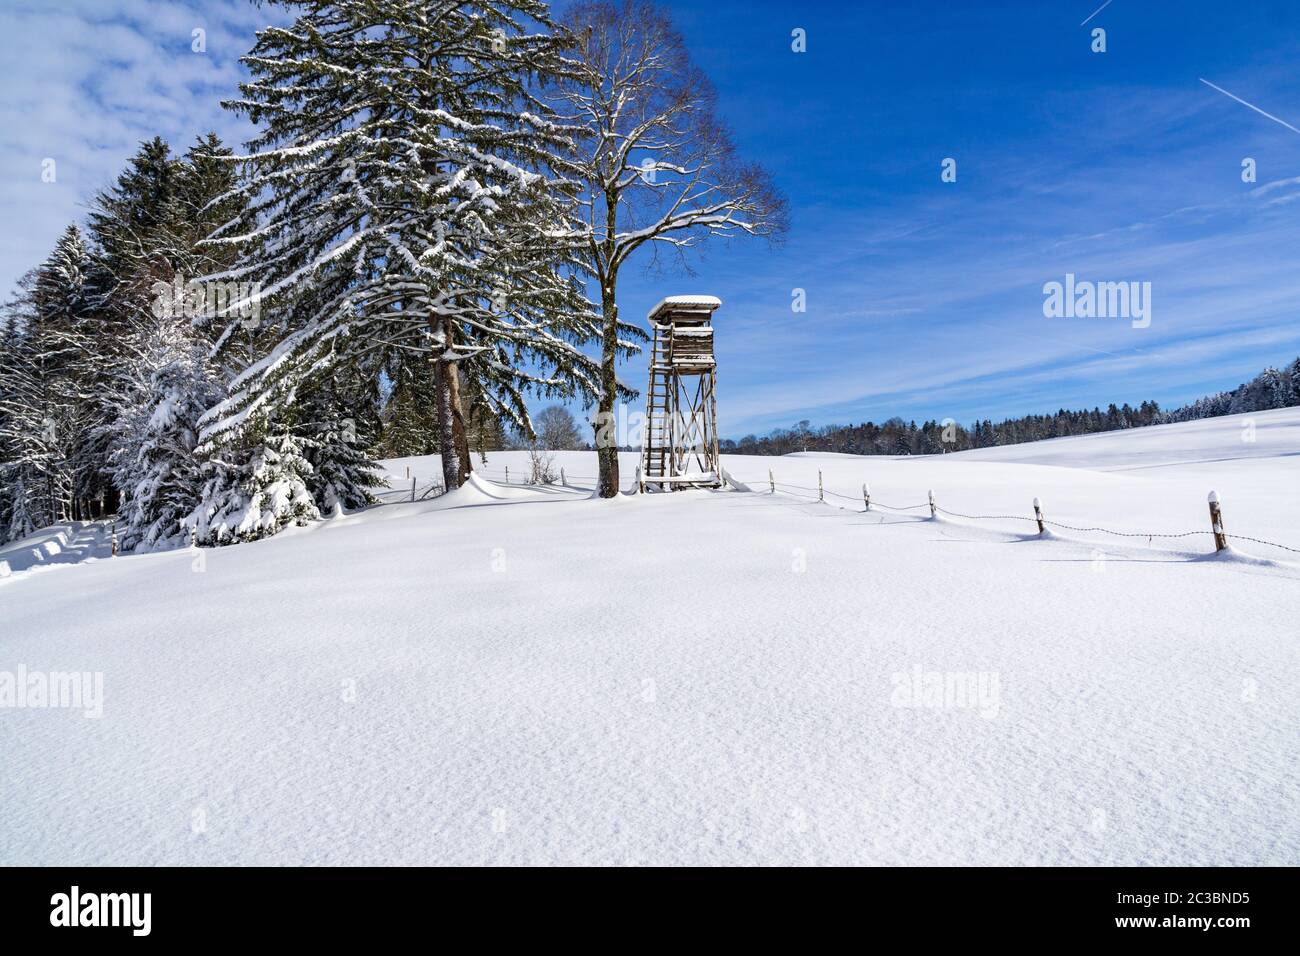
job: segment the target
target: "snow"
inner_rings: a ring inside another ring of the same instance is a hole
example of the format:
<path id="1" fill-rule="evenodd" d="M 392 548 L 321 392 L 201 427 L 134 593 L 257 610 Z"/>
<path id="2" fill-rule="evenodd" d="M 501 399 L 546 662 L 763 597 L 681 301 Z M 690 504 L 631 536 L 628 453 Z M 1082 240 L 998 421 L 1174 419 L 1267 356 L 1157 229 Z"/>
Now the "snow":
<path id="1" fill-rule="evenodd" d="M 85 561 L 111 557 L 112 550 L 112 528 L 109 522 L 67 522 L 48 527 L 18 541 L 0 545 L 0 559 L 13 575 L 32 569 L 75 565 Z"/>
<path id="2" fill-rule="evenodd" d="M 66 526 L 0 550 L 13 573 L 0 581 L 0 671 L 103 673 L 103 717 L 89 720 L 80 710 L 0 708 L 0 862 L 7 864 L 364 864 L 719 863 L 1296 865 L 1300 860 L 1298 777 L 1300 556 L 1238 540 L 1230 555 L 1214 557 L 1206 494 L 1219 491 L 1226 530 L 1300 548 L 1300 409 L 927 458 L 724 457 L 726 472 L 753 492 L 698 490 L 591 501 L 594 453 L 557 452 L 570 486 L 525 487 L 526 453 L 495 453 L 465 489 L 410 504 L 408 466 L 421 490 L 441 479 L 437 459 L 389 461 L 390 503 L 236 547 L 106 558 L 103 525 Z M 1049 520 L 1128 532 L 1199 532 L 1165 541 L 1058 530 L 1041 539 L 1032 520 L 1035 495 Z M 929 520 L 927 488 L 943 509 L 1006 518 Z M 61 548 L 43 562 L 23 563 L 48 540 Z M 769 494 L 768 470 L 792 492 Z M 870 482 L 873 511 L 862 512 L 862 484 Z M 621 456 L 627 488 L 638 456 Z M 819 469 L 829 502 L 816 501 Z"/>
<path id="3" fill-rule="evenodd" d="M 676 295 L 666 297 L 656 304 L 647 315 L 647 321 L 653 321 L 660 311 L 667 306 L 671 306 L 715 310 L 721 307 L 722 303 L 720 298 L 707 295 Z"/>

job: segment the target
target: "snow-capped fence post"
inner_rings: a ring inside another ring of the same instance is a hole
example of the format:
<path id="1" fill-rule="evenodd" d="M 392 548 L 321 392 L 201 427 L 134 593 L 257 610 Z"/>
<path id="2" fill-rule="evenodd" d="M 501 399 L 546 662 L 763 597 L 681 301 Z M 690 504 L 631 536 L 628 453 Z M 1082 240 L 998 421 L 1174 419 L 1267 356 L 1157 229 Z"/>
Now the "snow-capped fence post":
<path id="1" fill-rule="evenodd" d="M 770 493 L 775 494 L 775 485 L 773 471 L 769 468 L 769 475 Z"/>
<path id="2" fill-rule="evenodd" d="M 865 482 L 862 487 L 864 502 L 864 511 L 870 511 L 870 504 L 869 485 Z"/>
<path id="3" fill-rule="evenodd" d="M 818 475 L 818 485 L 819 501 L 824 501 L 824 496 L 822 472 L 819 468 Z"/>
<path id="4" fill-rule="evenodd" d="M 411 484 L 411 500 L 413 503 L 416 499 L 415 495 L 416 491 L 416 478 L 412 475 Z"/>
<path id="5" fill-rule="evenodd" d="M 565 472 L 565 470 L 562 466 L 561 471 L 561 482 L 562 486 L 567 487 L 567 478 Z"/>
<path id="6" fill-rule="evenodd" d="M 1223 525 L 1219 498 L 1216 491 L 1212 490 L 1208 496 L 1208 502 L 1216 548 L 1216 552 L 1226 550 L 1228 545 Z"/>
<path id="7" fill-rule="evenodd" d="M 1040 498 L 1036 497 L 1033 500 L 1033 506 L 1038 529 L 1040 535 L 1046 532 Z"/>
<path id="8" fill-rule="evenodd" d="M 112 533 L 111 546 L 111 556 L 116 556 L 118 553 L 118 540 L 115 526 Z"/>
<path id="9" fill-rule="evenodd" d="M 931 488 L 928 492 L 928 498 L 931 517 L 933 519 L 937 517 L 937 508 L 934 493 Z"/>

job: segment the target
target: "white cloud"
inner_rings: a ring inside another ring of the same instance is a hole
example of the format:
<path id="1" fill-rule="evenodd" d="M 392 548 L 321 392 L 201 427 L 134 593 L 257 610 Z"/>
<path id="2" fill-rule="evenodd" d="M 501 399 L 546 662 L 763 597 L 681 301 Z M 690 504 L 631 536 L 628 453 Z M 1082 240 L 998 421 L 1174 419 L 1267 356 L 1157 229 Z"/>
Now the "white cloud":
<path id="1" fill-rule="evenodd" d="M 19 275 L 43 259 L 68 223 L 82 218 L 86 204 L 115 177 L 141 141 L 160 134 L 177 150 L 184 150 L 200 135 L 213 130 L 234 146 L 249 135 L 247 122 L 221 109 L 219 100 L 237 95 L 242 70 L 237 60 L 253 45 L 255 30 L 277 15 L 243 0 L 211 0 L 201 12 L 190 4 L 147 0 L 73 0 L 55 6 L 46 0 L 8 0 L 0 16 L 0 63 L 4 63 L 6 95 L 0 105 L 0 200 L 7 223 L 21 226 L 0 231 L 0 282 L 7 289 Z M 206 54 L 191 51 L 193 29 L 206 29 Z M 42 160 L 56 160 L 57 182 L 41 182 Z"/>

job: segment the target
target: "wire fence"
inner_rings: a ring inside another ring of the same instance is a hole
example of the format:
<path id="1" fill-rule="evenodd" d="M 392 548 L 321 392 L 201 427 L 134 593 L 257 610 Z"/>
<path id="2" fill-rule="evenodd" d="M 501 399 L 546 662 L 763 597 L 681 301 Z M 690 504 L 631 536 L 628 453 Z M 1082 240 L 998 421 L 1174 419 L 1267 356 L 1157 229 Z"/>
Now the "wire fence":
<path id="1" fill-rule="evenodd" d="M 568 474 L 566 469 L 560 468 L 558 476 L 552 475 L 550 480 L 534 480 L 530 470 L 510 472 L 510 468 L 480 467 L 474 469 L 475 472 L 510 486 L 529 487 L 550 487 L 573 488 L 579 490 L 594 490 L 599 482 L 599 477 L 594 475 Z M 635 478 L 623 491 L 626 495 L 639 492 L 639 478 Z"/>
<path id="2" fill-rule="evenodd" d="M 510 470 L 509 466 L 497 467 L 475 466 L 472 471 L 490 481 L 513 487 L 538 487 L 568 488 L 579 490 L 594 490 L 600 480 L 597 476 L 581 475 L 569 475 L 565 469 L 560 469 L 559 475 L 544 481 L 533 480 L 530 471 Z M 409 473 L 404 477 L 390 476 L 390 487 L 374 494 L 381 504 L 411 503 L 438 497 L 446 493 L 442 478 L 423 479 Z M 638 483 L 635 479 L 624 492 L 629 494 L 638 491 Z M 590 482 L 590 489 L 584 484 Z M 584 483 L 576 485 L 572 482 Z"/>
<path id="3" fill-rule="evenodd" d="M 806 486 L 777 481 L 770 472 L 767 479 L 738 479 L 749 485 L 767 485 L 773 494 L 778 491 L 797 497 L 807 498 L 846 510 L 850 510 L 826 501 L 827 497 L 852 502 L 859 507 L 852 510 L 867 512 L 877 509 L 902 513 L 932 508 L 933 513 L 964 520 L 1027 522 L 1077 533 L 1097 533 L 1125 539 L 1145 539 L 1150 543 L 1156 540 L 1177 540 L 1200 536 L 1221 537 L 1227 540 L 1245 542 L 1272 548 L 1291 554 L 1300 554 L 1300 548 L 1261 538 L 1224 532 L 1220 525 L 1206 529 L 1175 532 L 1143 531 L 1123 531 L 1105 527 L 1075 525 L 1050 519 L 1040 515 L 976 514 L 953 511 L 938 505 L 933 499 L 915 505 L 895 505 L 883 502 L 868 493 L 861 496 L 850 496 L 826 488 Z M 918 520 L 928 520 L 921 516 Z"/>
<path id="4" fill-rule="evenodd" d="M 396 486 L 390 485 L 388 489 L 380 491 L 374 493 L 374 497 L 382 504 L 410 503 L 440 496 L 445 493 L 445 488 L 441 479 L 426 480 L 424 484 L 419 484 L 420 479 L 415 476 L 409 476 L 403 481 L 411 483 Z"/>
<path id="5" fill-rule="evenodd" d="M 1007 521 L 1036 523 L 1042 528 L 1054 528 L 1081 534 L 1101 534 L 1124 539 L 1146 539 L 1149 545 L 1156 540 L 1171 541 L 1201 536 L 1251 543 L 1300 556 L 1300 548 L 1261 538 L 1225 532 L 1217 522 L 1209 529 L 1174 532 L 1146 531 L 1125 531 L 1099 526 L 1075 525 L 1050 519 L 1042 515 L 974 514 L 955 511 L 940 506 L 932 499 L 917 504 L 899 505 L 881 501 L 868 493 L 865 486 L 863 496 L 851 496 L 825 488 L 819 471 L 819 488 L 776 481 L 772 472 L 766 479 L 730 479 L 751 486 L 767 485 L 772 493 L 780 491 L 793 497 L 807 498 L 829 505 L 827 497 L 854 503 L 864 512 L 880 509 L 901 514 L 930 509 L 932 514 L 973 521 Z M 578 490 L 594 490 L 600 478 L 593 475 L 570 475 L 561 467 L 558 477 L 548 481 L 535 481 L 530 471 L 517 471 L 512 474 L 508 466 L 475 468 L 474 472 L 494 482 L 509 486 L 574 488 Z M 420 501 L 438 497 L 447 492 L 440 477 L 421 484 L 419 477 L 407 475 L 411 487 L 393 487 L 375 495 L 384 504 Z M 639 483 L 635 479 L 625 493 L 636 493 Z M 830 505 L 845 510 L 855 510 L 836 505 Z M 915 520 L 929 520 L 922 515 Z"/>

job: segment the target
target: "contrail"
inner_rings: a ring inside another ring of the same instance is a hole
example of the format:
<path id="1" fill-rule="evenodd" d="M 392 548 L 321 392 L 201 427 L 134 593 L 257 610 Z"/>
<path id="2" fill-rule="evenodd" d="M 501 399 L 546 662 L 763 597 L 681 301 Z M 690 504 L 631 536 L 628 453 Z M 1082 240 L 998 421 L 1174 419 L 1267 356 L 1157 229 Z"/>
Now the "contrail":
<path id="1" fill-rule="evenodd" d="M 1112 0 L 1105 0 L 1101 7 L 1100 7 L 1091 14 L 1083 21 L 1081 22 L 1080 26 L 1083 26 L 1108 6 L 1109 6 Z"/>
<path id="2" fill-rule="evenodd" d="M 1295 132 L 1300 133 L 1300 129 L 1275 116 L 1270 114 L 1229 92 L 1203 78 L 1199 78 L 1202 83 L 1238 102 L 1265 117 Z"/>
<path id="3" fill-rule="evenodd" d="M 1070 345 L 1076 348 L 1087 350 L 1116 357 L 1122 357 L 1117 353 L 1112 352 L 1078 344 L 1079 343 L 1066 342 L 1065 344 Z"/>

